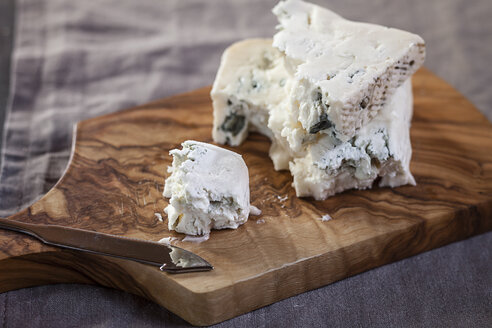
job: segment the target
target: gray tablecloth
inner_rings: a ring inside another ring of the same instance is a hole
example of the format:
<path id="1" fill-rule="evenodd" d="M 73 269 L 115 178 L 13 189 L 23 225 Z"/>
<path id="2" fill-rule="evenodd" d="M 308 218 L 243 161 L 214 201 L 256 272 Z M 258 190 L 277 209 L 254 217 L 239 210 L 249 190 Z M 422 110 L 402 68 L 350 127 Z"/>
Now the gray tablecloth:
<path id="1" fill-rule="evenodd" d="M 247 0 L 225 1 L 117 1 L 18 0 L 14 50 L 12 59 L 11 96 L 7 107 L 0 179 L 0 216 L 9 215 L 29 205 L 50 189 L 61 175 L 67 163 L 70 149 L 72 124 L 76 121 L 114 111 L 212 83 L 224 48 L 234 41 L 249 37 L 267 37 L 273 34 L 276 21 L 270 10 L 276 1 Z M 398 262 L 283 301 L 223 323 L 222 327 L 278 326 L 426 326 L 437 327 L 492 326 L 492 232 Z M 399 27 L 422 35 L 428 44 L 427 66 L 463 93 L 492 120 L 492 67 L 488 62 L 492 57 L 492 6 L 489 0 L 421 0 L 415 1 L 397 0 L 332 0 L 323 3 L 348 18 Z M 67 327 L 74 326 L 186 326 L 185 322 L 157 305 L 138 297 L 105 288 L 76 285 L 57 285 L 32 288 L 0 294 L 0 327 L 53 326 Z"/>

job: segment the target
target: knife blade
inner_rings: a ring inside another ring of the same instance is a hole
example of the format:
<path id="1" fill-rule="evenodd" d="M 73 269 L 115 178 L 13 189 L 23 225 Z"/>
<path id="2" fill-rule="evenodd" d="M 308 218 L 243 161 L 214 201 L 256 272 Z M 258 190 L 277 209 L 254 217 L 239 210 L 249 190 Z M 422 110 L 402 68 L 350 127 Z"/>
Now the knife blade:
<path id="1" fill-rule="evenodd" d="M 173 273 L 181 273 L 213 270 L 213 266 L 201 257 L 184 249 L 171 245 L 138 239 L 119 236 L 57 225 L 37 224 L 8 219 L 0 218 L 0 228 L 27 234 L 38 239 L 48 245 L 75 250 L 120 258 L 127 259 L 150 265 L 159 266 L 162 271 Z"/>

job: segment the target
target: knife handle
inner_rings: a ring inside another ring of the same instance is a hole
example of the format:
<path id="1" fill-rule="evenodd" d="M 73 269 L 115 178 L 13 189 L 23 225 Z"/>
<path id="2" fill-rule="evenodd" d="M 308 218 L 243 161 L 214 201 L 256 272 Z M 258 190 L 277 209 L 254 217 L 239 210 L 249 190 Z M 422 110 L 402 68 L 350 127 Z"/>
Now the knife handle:
<path id="1" fill-rule="evenodd" d="M 150 242 L 131 238 L 123 237 L 87 230 L 56 225 L 52 225 L 29 223 L 8 219 L 0 218 L 0 228 L 18 232 L 26 234 L 36 238 L 45 244 L 64 248 L 101 254 L 123 258 L 130 257 L 134 258 L 142 257 L 140 248 L 144 248 Z M 160 264 L 151 259 L 158 254 L 149 254 L 150 257 L 141 259 L 140 262 L 155 265 Z M 147 251 L 155 253 L 155 247 Z M 115 250 L 120 253 L 115 255 Z M 128 247 L 130 242 L 132 247 Z"/>
<path id="2" fill-rule="evenodd" d="M 100 245 L 95 244 L 98 238 L 101 234 L 96 232 L 85 230 L 55 225 L 51 225 L 30 223 L 15 220 L 0 218 L 0 228 L 26 234 L 39 240 L 45 244 L 69 249 L 73 249 L 85 251 L 91 251 L 99 253 L 107 253 L 107 243 Z M 107 235 L 113 241 L 119 237 Z"/>
<path id="3" fill-rule="evenodd" d="M 39 229 L 35 229 L 40 225 L 22 222 L 8 219 L 0 218 L 0 228 L 12 231 L 23 233 L 29 235 L 38 239 L 44 243 L 46 243 L 46 242 L 43 238 L 43 236 L 39 234 Z"/>

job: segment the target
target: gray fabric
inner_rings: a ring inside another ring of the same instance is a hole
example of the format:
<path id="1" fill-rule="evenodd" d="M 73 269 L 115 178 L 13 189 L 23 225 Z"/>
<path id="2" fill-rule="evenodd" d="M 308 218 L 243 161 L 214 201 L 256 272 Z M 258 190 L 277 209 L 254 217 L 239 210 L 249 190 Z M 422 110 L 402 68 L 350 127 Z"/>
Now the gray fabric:
<path id="1" fill-rule="evenodd" d="M 5 109 L 8 97 L 10 84 L 9 82 L 10 74 L 10 60 L 12 48 L 14 21 L 14 0 L 5 0 L 0 2 L 0 151 L 2 148 L 2 140 L 5 115 Z M 0 155 L 0 168 L 1 166 L 2 159 Z"/>
<path id="2" fill-rule="evenodd" d="M 17 21 L 11 79 L 11 103 L 7 109 L 0 188 L 0 216 L 9 215 L 32 203 L 50 188 L 62 174 L 68 160 L 72 126 L 76 121 L 114 111 L 212 83 L 223 50 L 230 43 L 247 37 L 272 36 L 276 22 L 270 10 L 275 1 L 248 0 L 224 1 L 116 1 L 17 0 Z M 465 326 L 492 326 L 492 233 L 483 235 L 380 268 L 247 314 L 220 325 L 226 327 L 275 326 L 430 326 L 434 327 Z M 492 6 L 489 0 L 439 0 L 435 1 L 375 0 L 332 0 L 324 4 L 346 17 L 398 27 L 421 34 L 428 43 L 427 66 L 463 93 L 492 120 L 491 66 L 487 62 L 492 56 Z M 99 326 L 108 327 L 125 325 L 146 326 L 184 326 L 183 321 L 162 308 L 140 298 L 104 288 L 68 285 L 38 287 L 0 294 L 0 326 Z"/>

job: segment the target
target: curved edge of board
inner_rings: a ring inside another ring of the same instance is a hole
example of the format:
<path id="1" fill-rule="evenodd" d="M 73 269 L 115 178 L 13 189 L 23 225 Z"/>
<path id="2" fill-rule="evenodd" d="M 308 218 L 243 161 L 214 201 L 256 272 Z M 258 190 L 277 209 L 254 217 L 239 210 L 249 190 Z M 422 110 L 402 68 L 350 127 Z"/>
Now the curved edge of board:
<path id="1" fill-rule="evenodd" d="M 422 220 L 416 219 L 413 224 L 405 228 L 362 241 L 350 249 L 339 249 L 270 270 L 260 275 L 241 281 L 236 281 L 217 290 L 190 290 L 179 281 L 186 276 L 174 276 L 161 272 L 158 268 L 124 260 L 66 250 L 43 251 L 36 254 L 28 254 L 7 259 L 0 260 L 0 292 L 41 285 L 61 283 L 95 284 L 131 293 L 151 300 L 164 307 L 194 325 L 203 326 L 215 324 L 309 290 L 312 290 L 385 264 L 397 261 L 446 244 L 452 241 L 458 241 L 492 229 L 492 221 L 479 221 L 480 216 L 492 216 L 492 201 L 480 205 L 470 213 L 450 212 L 441 218 L 441 222 L 430 227 Z M 349 252 L 360 254 L 358 258 L 346 258 L 342 255 Z M 245 294 L 239 290 L 263 290 L 263 292 Z M 452 235 L 441 235 L 443 228 L 456 233 Z M 189 273 L 190 278 L 208 273 Z M 153 282 L 154 288 L 148 289 L 149 282 Z M 388 249 L 386 245 L 399 245 Z M 429 242 L 429 236 L 436 239 Z M 470 214 L 474 217 L 470 223 Z M 321 266 L 327 270 L 319 270 Z"/>

